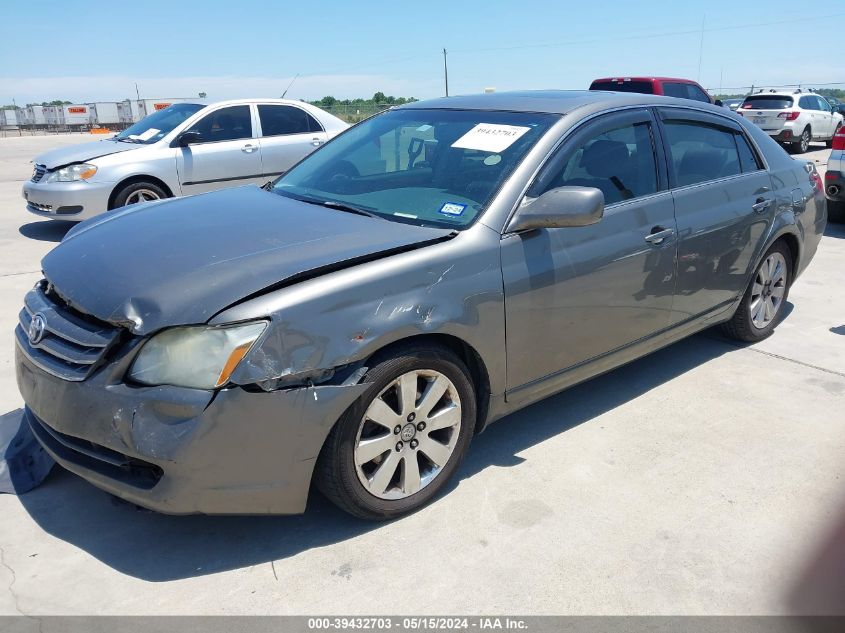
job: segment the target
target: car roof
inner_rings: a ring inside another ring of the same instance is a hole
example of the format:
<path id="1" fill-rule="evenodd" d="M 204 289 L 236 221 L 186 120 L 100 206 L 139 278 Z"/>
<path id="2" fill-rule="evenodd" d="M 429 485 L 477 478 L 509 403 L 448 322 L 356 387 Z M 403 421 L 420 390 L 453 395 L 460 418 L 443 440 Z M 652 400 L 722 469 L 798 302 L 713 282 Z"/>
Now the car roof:
<path id="1" fill-rule="evenodd" d="M 674 82 L 698 85 L 698 83 L 689 79 L 669 77 L 651 76 L 628 76 L 618 75 L 618 76 L 594 79 L 592 83 L 598 82 L 623 81 L 658 82 Z"/>
<path id="2" fill-rule="evenodd" d="M 305 106 L 311 105 L 302 101 L 289 99 L 271 98 L 246 98 L 244 99 L 236 99 L 216 101 L 207 103 L 199 102 L 196 105 L 211 106 L 236 105 L 258 103 L 267 104 L 265 103 Z"/>
<path id="3" fill-rule="evenodd" d="M 569 90 L 534 90 L 530 91 L 502 92 L 443 97 L 402 105 L 397 109 L 454 109 L 566 114 L 578 108 L 592 106 L 596 111 L 606 108 L 639 105 L 648 106 L 665 105 L 677 105 L 689 108 L 693 104 L 704 109 L 715 109 L 721 111 L 725 110 L 702 102 L 693 102 L 687 99 L 637 93 L 605 91 Z"/>
<path id="4" fill-rule="evenodd" d="M 763 89 L 746 95 L 746 98 L 751 97 L 762 96 L 785 97 L 796 98 L 804 96 L 822 96 L 814 92 L 806 90 L 799 91 L 777 90 L 767 90 Z"/>

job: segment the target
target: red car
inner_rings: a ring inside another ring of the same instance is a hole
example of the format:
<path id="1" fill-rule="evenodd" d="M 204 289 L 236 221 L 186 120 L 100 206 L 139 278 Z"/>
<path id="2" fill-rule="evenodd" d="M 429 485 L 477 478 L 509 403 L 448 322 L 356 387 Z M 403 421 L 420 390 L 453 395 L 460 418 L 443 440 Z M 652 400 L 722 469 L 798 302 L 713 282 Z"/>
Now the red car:
<path id="1" fill-rule="evenodd" d="M 661 77 L 614 77 L 594 80 L 590 86 L 589 90 L 596 90 L 622 92 L 629 92 L 669 96 L 722 105 L 719 100 L 714 100 L 697 82 L 685 79 Z"/>

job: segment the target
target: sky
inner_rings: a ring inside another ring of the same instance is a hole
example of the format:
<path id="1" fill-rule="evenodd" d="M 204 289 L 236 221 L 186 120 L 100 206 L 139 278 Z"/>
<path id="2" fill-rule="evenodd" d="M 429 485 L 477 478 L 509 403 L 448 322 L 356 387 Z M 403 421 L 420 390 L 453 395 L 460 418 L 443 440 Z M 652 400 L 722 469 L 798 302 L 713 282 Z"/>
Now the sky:
<path id="1" fill-rule="evenodd" d="M 845 88 L 845 62 L 829 53 L 843 37 L 845 2 L 818 2 L 808 11 L 786 0 L 629 1 L 495 0 L 356 1 L 148 0 L 133 3 L 93 0 L 76 3 L 42 0 L 34 12 L 27 1 L 0 0 L 0 104 L 36 102 L 63 99 L 78 102 L 122 100 L 135 97 L 135 83 L 142 98 L 194 97 L 204 91 L 210 100 L 245 97 L 278 97 L 291 84 L 287 97 L 310 100 L 330 95 L 340 99 L 371 96 L 377 91 L 396 96 L 427 98 L 444 95 L 443 48 L 447 50 L 449 94 L 542 88 L 584 89 L 594 78 L 606 76 L 659 75 L 695 79 L 713 92 L 742 92 L 745 86 L 836 83 Z"/>

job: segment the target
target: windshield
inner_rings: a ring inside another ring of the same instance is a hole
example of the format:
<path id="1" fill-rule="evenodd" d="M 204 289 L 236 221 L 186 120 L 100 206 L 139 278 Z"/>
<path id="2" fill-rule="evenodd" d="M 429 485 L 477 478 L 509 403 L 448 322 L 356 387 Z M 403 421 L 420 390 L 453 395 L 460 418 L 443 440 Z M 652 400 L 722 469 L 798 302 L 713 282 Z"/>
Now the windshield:
<path id="1" fill-rule="evenodd" d="M 742 105 L 742 109 L 768 109 L 779 110 L 789 108 L 793 106 L 793 99 L 787 96 L 770 96 L 763 95 L 759 96 L 750 96 L 746 97 Z"/>
<path id="2" fill-rule="evenodd" d="M 397 109 L 372 118 L 350 129 L 304 160 L 274 183 L 273 191 L 281 195 L 328 206 L 353 208 L 392 220 L 430 226 L 467 227 L 483 210 L 530 149 L 559 117 L 549 114 L 433 109 Z"/>
<path id="3" fill-rule="evenodd" d="M 199 104 L 179 103 L 155 112 L 151 114 L 115 136 L 114 140 L 119 141 L 148 144 L 158 141 L 195 113 L 207 106 Z"/>

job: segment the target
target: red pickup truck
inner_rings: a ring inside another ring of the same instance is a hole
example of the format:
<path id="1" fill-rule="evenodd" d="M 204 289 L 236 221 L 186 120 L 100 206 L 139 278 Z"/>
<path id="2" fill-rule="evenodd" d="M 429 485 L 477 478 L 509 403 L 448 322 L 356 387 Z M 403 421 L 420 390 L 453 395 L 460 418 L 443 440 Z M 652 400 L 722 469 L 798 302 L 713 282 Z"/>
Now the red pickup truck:
<path id="1" fill-rule="evenodd" d="M 719 100 L 714 100 L 698 83 L 691 80 L 665 77 L 614 77 L 597 79 L 592 82 L 589 89 L 594 90 L 643 93 L 669 96 L 722 105 Z"/>

